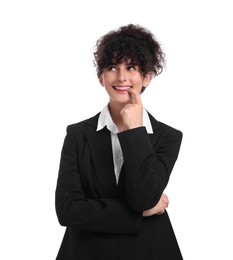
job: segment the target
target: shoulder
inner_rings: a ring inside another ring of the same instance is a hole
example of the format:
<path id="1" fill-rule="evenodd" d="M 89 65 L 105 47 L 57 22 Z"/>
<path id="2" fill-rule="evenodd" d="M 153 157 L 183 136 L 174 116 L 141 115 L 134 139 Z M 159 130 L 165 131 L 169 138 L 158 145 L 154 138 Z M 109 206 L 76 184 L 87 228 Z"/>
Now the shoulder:
<path id="1" fill-rule="evenodd" d="M 99 116 L 100 113 L 97 113 L 97 114 L 89 118 L 79 122 L 71 124 L 67 126 L 67 133 L 72 133 L 76 135 L 77 134 L 81 133 L 85 133 L 86 126 L 91 128 L 96 129 L 97 124 Z"/>
<path id="2" fill-rule="evenodd" d="M 183 133 L 179 130 L 169 125 L 157 120 L 148 112 L 148 113 L 151 123 L 153 130 L 153 131 L 155 134 L 158 133 L 161 135 L 176 135 L 181 137 L 182 138 Z"/>

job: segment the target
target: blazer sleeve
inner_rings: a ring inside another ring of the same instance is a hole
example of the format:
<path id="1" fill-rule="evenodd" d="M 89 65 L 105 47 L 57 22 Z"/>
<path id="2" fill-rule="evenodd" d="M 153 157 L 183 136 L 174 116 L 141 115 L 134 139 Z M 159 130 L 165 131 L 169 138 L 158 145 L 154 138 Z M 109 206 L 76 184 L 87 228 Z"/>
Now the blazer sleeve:
<path id="1" fill-rule="evenodd" d="M 93 199 L 87 198 L 82 186 L 77 156 L 77 142 L 69 127 L 68 127 L 61 154 L 59 173 L 57 182 L 55 203 L 57 216 L 59 221 L 62 226 L 70 226 L 85 230 L 106 233 L 117 233 L 122 234 L 124 233 L 133 234 L 138 232 L 141 226 L 142 218 L 142 212 L 136 212 L 131 209 L 127 202 L 123 200 L 103 198 L 97 199 Z"/>
<path id="2" fill-rule="evenodd" d="M 168 182 L 172 170 L 178 155 L 182 138 L 182 133 L 176 129 L 170 128 L 165 133 L 161 139 L 154 147 L 144 126 L 137 128 L 122 132 L 118 134 L 119 139 L 122 149 L 124 158 L 125 170 L 125 178 L 127 190 L 127 200 L 130 206 L 136 211 L 143 211 L 154 207 L 158 202 Z"/>

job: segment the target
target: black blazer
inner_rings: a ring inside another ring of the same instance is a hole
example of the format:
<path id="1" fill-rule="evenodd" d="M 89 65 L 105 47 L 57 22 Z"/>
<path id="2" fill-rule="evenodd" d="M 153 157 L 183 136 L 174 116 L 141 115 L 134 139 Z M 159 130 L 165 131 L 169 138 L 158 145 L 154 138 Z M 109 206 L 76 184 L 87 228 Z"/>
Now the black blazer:
<path id="1" fill-rule="evenodd" d="M 56 211 L 60 224 L 67 227 L 58 255 L 56 260 L 115 260 L 119 259 L 126 260 L 181 260 L 182 258 L 167 212 L 161 215 L 156 215 L 149 217 L 142 217 L 142 212 L 155 206 L 167 184 L 173 167 L 178 155 L 182 137 L 182 132 L 155 120 L 149 113 L 154 133 L 148 135 L 145 128 L 141 127 L 119 133 L 118 136 L 122 149 L 124 160 L 118 184 L 115 179 L 110 132 L 105 128 L 97 132 L 96 128 L 99 114 L 84 121 L 68 126 L 61 155 L 60 167 L 56 191 Z"/>

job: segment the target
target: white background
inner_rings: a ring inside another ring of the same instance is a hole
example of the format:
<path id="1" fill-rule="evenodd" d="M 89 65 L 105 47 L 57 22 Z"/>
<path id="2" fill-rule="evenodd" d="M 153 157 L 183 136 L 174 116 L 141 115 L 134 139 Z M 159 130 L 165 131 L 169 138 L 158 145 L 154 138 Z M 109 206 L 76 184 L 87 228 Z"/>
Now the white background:
<path id="1" fill-rule="evenodd" d="M 181 130 L 184 135 L 182 146 L 178 160 L 173 171 L 167 191 L 170 201 L 169 214 L 185 260 L 233 259 L 232 242 L 232 221 L 233 217 L 232 208 L 232 131 L 232 73 L 233 51 L 232 27 L 233 23 L 231 1 L 198 0 L 108 1 L 79 1 L 23 0 L 19 1 L 3 0 L 0 4 L 0 131 L 0 234 L 1 242 L 0 259 L 48 260 L 55 259 L 65 229 L 59 225 L 55 214 L 54 197 L 61 149 L 67 125 L 92 116 L 101 110 L 108 100 L 105 90 L 99 85 L 93 63 L 93 48 L 98 38 L 110 30 L 129 23 L 137 23 L 150 29 L 160 41 L 167 56 L 167 68 L 159 77 L 154 79 L 142 97 L 144 106 L 159 120 Z"/>

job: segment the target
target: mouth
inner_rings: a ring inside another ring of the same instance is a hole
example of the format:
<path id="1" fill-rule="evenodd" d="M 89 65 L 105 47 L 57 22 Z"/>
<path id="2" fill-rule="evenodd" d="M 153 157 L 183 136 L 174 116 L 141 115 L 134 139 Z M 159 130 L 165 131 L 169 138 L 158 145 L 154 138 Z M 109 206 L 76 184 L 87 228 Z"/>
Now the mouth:
<path id="1" fill-rule="evenodd" d="M 114 89 L 118 91 L 123 92 L 127 91 L 131 88 L 133 87 L 129 86 L 115 85 L 117 86 L 113 86 Z"/>

